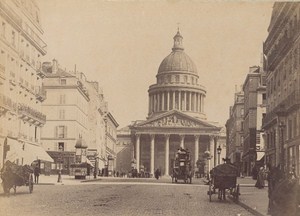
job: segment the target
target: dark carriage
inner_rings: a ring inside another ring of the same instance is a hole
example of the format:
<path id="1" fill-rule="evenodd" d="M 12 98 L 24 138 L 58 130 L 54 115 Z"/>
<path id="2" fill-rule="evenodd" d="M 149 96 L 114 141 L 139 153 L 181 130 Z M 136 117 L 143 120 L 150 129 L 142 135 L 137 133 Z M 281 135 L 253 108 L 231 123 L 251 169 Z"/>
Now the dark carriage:
<path id="1" fill-rule="evenodd" d="M 16 193 L 16 187 L 19 186 L 28 186 L 29 188 L 29 192 L 32 193 L 33 191 L 33 169 L 31 166 L 27 165 L 21 166 L 16 164 L 9 161 L 6 161 L 2 169 L 1 168 L 1 173 L 0 178 L 1 176 L 2 182 L 3 190 L 5 194 L 9 194 L 10 193 L 10 189 L 13 188 L 14 189 L 14 193 Z"/>
<path id="2" fill-rule="evenodd" d="M 216 190 L 218 190 L 218 197 L 221 201 L 226 199 L 225 193 L 227 189 L 236 201 L 237 199 L 238 201 L 240 191 L 239 186 L 237 183 L 238 170 L 234 165 L 230 164 L 226 164 L 224 163 L 213 168 L 210 173 L 211 174 L 211 178 L 209 182 L 209 189 L 208 193 L 210 202 L 212 199 L 212 194 L 216 194 Z"/>
<path id="3" fill-rule="evenodd" d="M 175 157 L 173 164 L 172 172 L 171 176 L 172 180 L 172 183 L 176 182 L 177 184 L 178 180 L 183 180 L 185 184 L 186 183 L 192 183 L 192 179 L 193 173 L 190 158 L 189 152 L 183 149 L 180 150 L 182 151 L 178 151 Z"/>

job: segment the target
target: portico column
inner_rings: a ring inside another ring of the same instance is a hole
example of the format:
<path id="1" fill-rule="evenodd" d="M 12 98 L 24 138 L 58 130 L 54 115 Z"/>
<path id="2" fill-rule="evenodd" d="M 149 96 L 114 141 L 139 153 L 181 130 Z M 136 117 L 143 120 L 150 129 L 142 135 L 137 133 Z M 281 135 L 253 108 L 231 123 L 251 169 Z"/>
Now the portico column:
<path id="1" fill-rule="evenodd" d="M 184 149 L 184 141 L 185 135 L 180 135 L 181 140 L 180 145 L 180 147 Z"/>
<path id="2" fill-rule="evenodd" d="M 168 176 L 169 174 L 169 142 L 170 134 L 165 134 L 165 175 Z"/>
<path id="3" fill-rule="evenodd" d="M 199 112 L 199 103 L 198 105 L 199 101 L 199 93 L 196 93 L 196 112 Z"/>
<path id="4" fill-rule="evenodd" d="M 215 151 L 214 144 L 215 144 L 214 140 L 215 136 L 214 135 L 210 135 L 210 150 L 209 150 L 212 157 L 213 155 L 213 158 L 211 160 L 211 167 L 212 169 L 215 165 L 214 161 L 215 159 L 214 155 Z"/>
<path id="5" fill-rule="evenodd" d="M 170 104 L 170 95 L 168 90 L 167 95 L 167 111 L 169 111 L 170 106 L 169 102 Z"/>
<path id="6" fill-rule="evenodd" d="M 139 173 L 140 167 L 140 134 L 136 134 L 136 163 L 137 167 L 136 167 Z"/>
<path id="7" fill-rule="evenodd" d="M 195 135 L 195 154 L 194 167 L 197 167 L 197 162 L 199 158 L 199 141 L 200 135 Z"/>
<path id="8" fill-rule="evenodd" d="M 215 156 L 214 162 L 215 166 L 219 164 L 217 164 L 217 159 L 218 155 L 217 155 L 218 141 L 218 136 L 215 136 L 214 141 L 214 158 Z"/>
<path id="9" fill-rule="evenodd" d="M 194 111 L 197 112 L 197 94 L 199 93 L 194 93 L 194 101 L 193 99 L 194 103 Z"/>
<path id="10" fill-rule="evenodd" d="M 150 169 L 150 173 L 154 175 L 154 152 L 155 142 L 154 144 L 155 140 L 155 135 L 153 134 L 149 135 L 151 136 L 151 159 L 150 164 L 151 162 Z"/>

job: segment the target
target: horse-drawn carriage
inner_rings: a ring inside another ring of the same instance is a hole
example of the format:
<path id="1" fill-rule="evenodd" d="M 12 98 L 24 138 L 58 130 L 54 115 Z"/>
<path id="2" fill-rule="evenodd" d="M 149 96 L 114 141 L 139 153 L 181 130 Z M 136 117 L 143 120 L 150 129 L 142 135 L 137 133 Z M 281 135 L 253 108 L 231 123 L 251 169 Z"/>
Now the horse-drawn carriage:
<path id="1" fill-rule="evenodd" d="M 33 169 L 31 166 L 27 165 L 21 166 L 13 163 L 9 161 L 6 161 L 2 169 L 1 168 L 1 173 L 0 178 L 1 176 L 2 182 L 3 190 L 5 194 L 9 194 L 10 193 L 10 189 L 13 188 L 14 189 L 14 193 L 16 193 L 16 187 L 18 186 L 22 186 L 24 185 L 29 186 L 29 192 L 32 193 L 33 189 Z"/>
<path id="2" fill-rule="evenodd" d="M 226 199 L 226 190 L 229 190 L 231 195 L 233 195 L 234 199 L 238 201 L 239 195 L 239 186 L 237 183 L 238 170 L 237 169 L 234 165 L 225 163 L 217 166 L 212 169 L 210 173 L 211 177 L 209 181 L 209 191 L 207 192 L 209 196 L 209 199 L 211 202 L 212 198 L 212 194 L 216 194 L 216 189 L 218 189 L 218 197 L 221 201 Z"/>
<path id="3" fill-rule="evenodd" d="M 177 152 L 173 163 L 173 167 L 171 176 L 172 180 L 172 183 L 176 182 L 176 184 L 178 180 L 182 180 L 186 183 L 188 183 L 188 180 L 191 185 L 192 181 L 192 178 L 193 174 L 192 169 L 189 152 L 183 149 L 182 149 Z"/>

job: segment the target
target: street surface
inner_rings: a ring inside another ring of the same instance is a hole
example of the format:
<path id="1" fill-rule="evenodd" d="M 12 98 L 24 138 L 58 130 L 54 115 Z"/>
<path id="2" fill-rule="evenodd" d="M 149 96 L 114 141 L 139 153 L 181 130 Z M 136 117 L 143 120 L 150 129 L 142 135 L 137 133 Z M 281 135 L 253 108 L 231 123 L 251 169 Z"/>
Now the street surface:
<path id="1" fill-rule="evenodd" d="M 10 197 L 6 197 L 0 191 L 0 216 L 45 216 L 76 215 L 86 216 L 91 215 L 142 215 L 140 216 L 149 215 L 197 215 L 248 216 L 252 214 L 228 199 L 225 201 L 219 201 L 216 195 L 213 196 L 213 202 L 210 203 L 207 194 L 208 186 L 204 185 L 200 180 L 195 179 L 193 184 L 171 184 L 169 179 L 162 179 L 158 180 L 152 179 L 99 179 L 96 181 L 84 182 L 71 185 L 35 185 L 33 193 L 29 195 L 28 187 L 18 187 L 16 195 L 11 194 Z"/>

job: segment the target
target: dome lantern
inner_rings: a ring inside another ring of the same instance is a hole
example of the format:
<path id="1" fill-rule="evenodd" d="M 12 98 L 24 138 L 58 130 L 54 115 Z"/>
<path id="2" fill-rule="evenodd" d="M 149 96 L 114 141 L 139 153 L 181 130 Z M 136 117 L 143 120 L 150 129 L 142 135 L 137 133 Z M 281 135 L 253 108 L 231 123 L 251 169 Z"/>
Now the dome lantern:
<path id="1" fill-rule="evenodd" d="M 173 37 L 174 40 L 174 44 L 172 50 L 175 51 L 181 50 L 182 51 L 184 50 L 182 42 L 183 38 L 181 34 L 180 33 L 180 32 L 178 28 L 177 34 Z"/>

